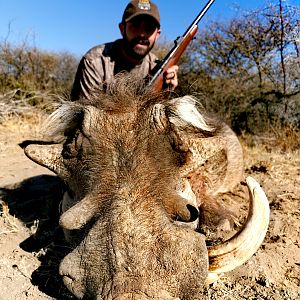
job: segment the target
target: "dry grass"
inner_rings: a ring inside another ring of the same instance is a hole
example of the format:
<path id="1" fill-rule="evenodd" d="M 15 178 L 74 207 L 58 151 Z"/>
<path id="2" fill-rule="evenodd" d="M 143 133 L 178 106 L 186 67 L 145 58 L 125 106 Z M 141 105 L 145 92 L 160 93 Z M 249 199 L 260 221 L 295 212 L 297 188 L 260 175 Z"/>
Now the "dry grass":
<path id="1" fill-rule="evenodd" d="M 62 97 L 58 95 L 53 95 L 48 92 L 32 91 L 27 91 L 27 92 L 17 89 L 6 93 L 7 94 L 0 94 L 0 124 L 5 124 L 9 119 L 32 118 L 38 113 L 44 112 L 48 113 L 53 111 L 59 102 L 60 103 L 62 101 Z"/>
<path id="2" fill-rule="evenodd" d="M 286 152 L 293 151 L 291 152 L 297 151 L 296 152 L 300 150 L 300 131 L 296 128 L 292 126 L 279 127 L 275 130 L 273 127 L 272 131 L 264 135 L 258 135 L 242 134 L 240 137 L 242 143 L 248 147 L 254 148 L 258 147 L 264 147 L 268 152 L 277 151 Z"/>
<path id="3" fill-rule="evenodd" d="M 31 131 L 33 128 L 37 131 L 40 125 L 41 125 L 44 118 L 45 118 L 45 114 L 37 110 L 33 109 L 30 112 L 24 113 L 18 115 L 14 115 L 6 116 L 1 124 L 1 127 L 5 128 L 8 130 L 13 131 L 17 131 L 21 133 L 25 132 L 26 134 L 30 128 Z"/>
<path id="4" fill-rule="evenodd" d="M 1 226 L 0 231 L 0 235 L 5 234 L 14 233 L 19 231 L 19 221 L 13 216 L 9 214 L 9 211 L 8 204 L 1 200 L 0 201 L 0 213 L 1 221 L 3 222 L 4 226 Z"/>
<path id="5" fill-rule="evenodd" d="M 295 129 L 293 126 L 287 126 L 279 130 L 274 132 L 276 137 L 277 145 L 279 147 L 284 151 L 290 150 L 294 151 L 300 149 L 300 131 Z"/>
<path id="6" fill-rule="evenodd" d="M 31 137 L 36 137 L 40 135 L 40 129 L 44 121 L 47 117 L 46 113 L 37 109 L 33 109 L 25 113 L 20 114 L 16 115 L 8 115 L 4 117 L 0 123 L 0 152 L 4 150 L 3 147 L 9 146 L 2 142 L 1 141 L 1 136 L 5 137 L 10 136 L 13 140 L 16 135 L 20 136 L 24 135 L 28 135 L 29 132 Z"/>

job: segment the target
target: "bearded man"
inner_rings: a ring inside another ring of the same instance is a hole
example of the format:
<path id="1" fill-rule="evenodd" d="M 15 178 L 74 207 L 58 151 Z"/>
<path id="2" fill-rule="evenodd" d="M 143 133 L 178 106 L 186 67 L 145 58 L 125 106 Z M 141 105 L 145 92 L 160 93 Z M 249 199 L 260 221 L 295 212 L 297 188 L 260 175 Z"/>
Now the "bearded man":
<path id="1" fill-rule="evenodd" d="M 89 100 L 95 92 L 100 89 L 105 89 L 107 85 L 112 81 L 115 75 L 121 72 L 137 73 L 140 78 L 149 78 L 151 72 L 158 62 L 157 58 L 151 51 L 160 35 L 161 31 L 160 26 L 160 16 L 158 8 L 152 1 L 140 0 L 135 0 L 128 3 L 124 11 L 121 23 L 120 22 L 119 27 L 122 38 L 115 41 L 96 46 L 91 49 L 84 55 L 79 64 L 71 93 L 71 99 L 72 101 L 84 98 Z M 178 85 L 177 74 L 178 66 L 173 66 L 166 71 L 164 79 L 164 84 L 173 90 Z"/>

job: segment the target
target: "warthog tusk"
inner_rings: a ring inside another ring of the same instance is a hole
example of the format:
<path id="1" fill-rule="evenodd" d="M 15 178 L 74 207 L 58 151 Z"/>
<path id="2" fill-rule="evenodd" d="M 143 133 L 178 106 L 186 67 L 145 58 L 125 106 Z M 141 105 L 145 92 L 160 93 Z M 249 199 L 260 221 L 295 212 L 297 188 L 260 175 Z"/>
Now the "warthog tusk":
<path id="1" fill-rule="evenodd" d="M 264 192 L 258 183 L 251 177 L 247 177 L 246 182 L 248 187 L 250 198 L 250 203 L 248 216 L 245 224 L 241 230 L 228 240 L 221 244 L 208 247 L 209 265 L 209 274 L 206 282 L 209 284 L 217 280 L 220 273 L 222 273 L 230 271 L 241 265 L 251 258 L 253 254 L 257 251 L 263 241 L 267 231 L 269 223 L 270 211 L 268 200 Z"/>

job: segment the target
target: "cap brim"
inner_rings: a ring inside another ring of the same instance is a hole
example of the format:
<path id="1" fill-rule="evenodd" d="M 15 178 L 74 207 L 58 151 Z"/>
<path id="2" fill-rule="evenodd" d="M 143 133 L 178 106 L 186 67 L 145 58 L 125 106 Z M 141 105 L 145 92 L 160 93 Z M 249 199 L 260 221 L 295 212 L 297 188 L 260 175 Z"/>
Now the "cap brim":
<path id="1" fill-rule="evenodd" d="M 160 21 L 156 18 L 150 13 L 144 12 L 136 12 L 136 13 L 125 19 L 125 22 L 127 22 L 138 16 L 143 15 L 149 16 L 150 17 L 154 20 L 155 20 L 159 27 L 160 25 Z"/>

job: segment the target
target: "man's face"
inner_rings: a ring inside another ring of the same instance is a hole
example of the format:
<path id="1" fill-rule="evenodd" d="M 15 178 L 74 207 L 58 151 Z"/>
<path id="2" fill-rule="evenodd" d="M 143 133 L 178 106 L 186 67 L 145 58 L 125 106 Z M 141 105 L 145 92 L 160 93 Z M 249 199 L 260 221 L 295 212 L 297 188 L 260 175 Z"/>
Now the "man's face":
<path id="1" fill-rule="evenodd" d="M 143 59 L 151 50 L 160 34 L 160 30 L 156 22 L 152 17 L 142 15 L 136 17 L 124 24 L 120 24 L 120 29 L 123 36 L 124 42 L 124 48 L 127 54 L 128 55 L 133 58 L 139 60 Z"/>

